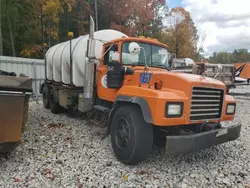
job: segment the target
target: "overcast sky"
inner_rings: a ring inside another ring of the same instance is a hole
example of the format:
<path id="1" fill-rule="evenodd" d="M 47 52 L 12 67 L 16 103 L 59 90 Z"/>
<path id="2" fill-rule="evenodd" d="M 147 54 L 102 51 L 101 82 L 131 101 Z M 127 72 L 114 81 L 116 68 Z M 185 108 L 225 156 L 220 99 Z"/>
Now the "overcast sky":
<path id="1" fill-rule="evenodd" d="M 250 49 L 250 0 L 166 0 L 168 7 L 171 8 L 178 6 L 181 6 L 191 13 L 191 16 L 197 26 L 198 29 L 201 36 L 206 36 L 205 38 L 204 45 L 205 55 L 210 55 L 214 52 L 225 51 L 231 51 L 235 49 L 241 48 L 245 48 Z"/>

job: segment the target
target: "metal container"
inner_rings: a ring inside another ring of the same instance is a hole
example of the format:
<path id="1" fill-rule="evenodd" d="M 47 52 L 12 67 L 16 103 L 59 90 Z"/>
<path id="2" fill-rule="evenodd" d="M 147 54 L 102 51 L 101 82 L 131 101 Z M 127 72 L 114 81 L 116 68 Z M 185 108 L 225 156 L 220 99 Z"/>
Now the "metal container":
<path id="1" fill-rule="evenodd" d="M 219 64 L 221 65 L 216 64 L 202 63 L 204 64 L 194 65 L 193 66 L 193 72 L 191 73 L 201 75 L 204 73 L 205 76 L 212 78 L 214 78 L 222 82 L 229 88 L 234 87 L 235 78 L 234 73 L 234 65 L 232 64 Z"/>
<path id="2" fill-rule="evenodd" d="M 10 152 L 19 144 L 21 140 L 22 134 L 25 130 L 28 118 L 29 98 L 31 94 L 32 90 L 32 80 L 29 78 L 14 77 L 4 76 L 0 76 L 0 152 Z"/>

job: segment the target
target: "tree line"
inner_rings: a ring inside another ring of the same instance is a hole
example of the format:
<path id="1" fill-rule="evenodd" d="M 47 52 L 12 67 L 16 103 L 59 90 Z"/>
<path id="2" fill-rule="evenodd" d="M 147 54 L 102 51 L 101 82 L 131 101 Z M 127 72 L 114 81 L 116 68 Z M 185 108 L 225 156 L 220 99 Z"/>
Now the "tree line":
<path id="1" fill-rule="evenodd" d="M 81 35 L 86 35 L 89 31 L 89 16 L 91 15 L 95 18 L 97 11 L 98 19 L 98 30 L 107 29 L 114 29 L 122 32 L 130 36 L 142 36 L 155 38 L 169 46 L 169 51 L 176 54 L 179 58 L 186 57 L 197 59 L 200 58 L 199 52 L 203 49 L 197 48 L 197 43 L 199 38 L 197 29 L 188 11 L 183 8 L 179 7 L 169 10 L 165 4 L 165 0 L 96 0 L 97 4 L 95 11 L 95 0 L 11 0 L 0 0 L 0 55 L 13 56 L 18 56 L 32 58 L 43 58 L 46 51 L 51 46 L 63 41 L 69 40 L 68 32 L 73 32 L 75 38 Z"/>
<path id="2" fill-rule="evenodd" d="M 249 53 L 248 49 L 236 49 L 232 52 L 214 52 L 212 56 L 209 57 L 208 62 L 210 63 L 214 63 L 218 64 L 218 63 L 222 64 L 226 64 L 242 62 L 250 62 L 250 51 Z"/>

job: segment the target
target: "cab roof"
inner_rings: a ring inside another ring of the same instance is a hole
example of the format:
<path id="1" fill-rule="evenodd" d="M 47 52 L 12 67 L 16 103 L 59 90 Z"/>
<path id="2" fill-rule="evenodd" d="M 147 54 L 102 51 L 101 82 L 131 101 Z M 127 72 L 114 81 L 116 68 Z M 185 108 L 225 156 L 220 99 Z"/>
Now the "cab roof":
<path id="1" fill-rule="evenodd" d="M 125 42 L 131 42 L 129 41 L 138 42 L 147 43 L 159 46 L 166 48 L 168 48 L 168 46 L 167 45 L 160 42 L 156 39 L 154 39 L 147 37 L 148 38 L 142 37 L 124 37 L 120 38 L 113 40 L 110 42 L 105 43 L 105 45 L 112 44 L 110 43 Z"/>

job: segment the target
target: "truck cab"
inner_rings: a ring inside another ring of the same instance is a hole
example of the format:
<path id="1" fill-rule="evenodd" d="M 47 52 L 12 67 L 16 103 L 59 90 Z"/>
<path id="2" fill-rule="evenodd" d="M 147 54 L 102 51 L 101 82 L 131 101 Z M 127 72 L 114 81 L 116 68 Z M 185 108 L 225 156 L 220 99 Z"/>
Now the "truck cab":
<path id="1" fill-rule="evenodd" d="M 132 86 L 137 83 L 144 87 L 146 83 L 150 83 L 151 78 L 147 80 L 143 75 L 150 70 L 159 71 L 163 71 L 169 67 L 168 60 L 168 55 L 167 46 L 156 41 L 151 39 L 138 38 L 134 38 L 124 38 L 115 40 L 113 43 L 109 43 L 104 45 L 103 52 L 104 55 L 102 60 L 98 69 L 98 84 L 97 91 L 100 98 L 113 102 L 117 96 L 120 89 L 124 86 Z M 140 75 L 138 80 L 133 77 L 134 73 L 137 74 L 139 71 Z M 154 80 L 159 84 L 162 80 Z M 152 77 L 152 71 L 147 75 Z M 144 72 L 145 66 L 149 68 Z M 137 47 L 139 49 L 133 49 Z M 104 80 L 106 81 L 104 85 Z M 130 51 L 134 50 L 134 52 Z"/>

